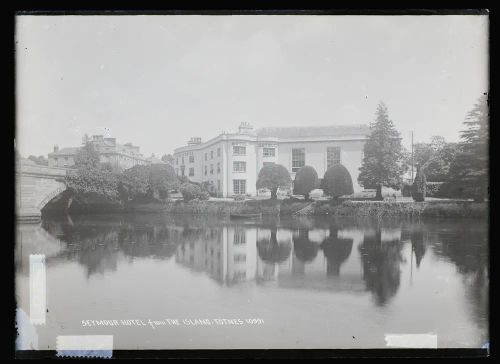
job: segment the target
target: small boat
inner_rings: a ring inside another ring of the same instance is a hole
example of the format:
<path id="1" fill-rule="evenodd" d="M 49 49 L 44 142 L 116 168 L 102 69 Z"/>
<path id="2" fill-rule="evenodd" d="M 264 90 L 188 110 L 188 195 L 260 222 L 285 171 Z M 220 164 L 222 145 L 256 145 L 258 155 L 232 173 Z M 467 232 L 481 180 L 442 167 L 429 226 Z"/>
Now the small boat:
<path id="1" fill-rule="evenodd" d="M 246 219 L 261 218 L 262 214 L 260 213 L 232 213 L 234 214 L 230 214 L 230 218 L 233 219 Z"/>

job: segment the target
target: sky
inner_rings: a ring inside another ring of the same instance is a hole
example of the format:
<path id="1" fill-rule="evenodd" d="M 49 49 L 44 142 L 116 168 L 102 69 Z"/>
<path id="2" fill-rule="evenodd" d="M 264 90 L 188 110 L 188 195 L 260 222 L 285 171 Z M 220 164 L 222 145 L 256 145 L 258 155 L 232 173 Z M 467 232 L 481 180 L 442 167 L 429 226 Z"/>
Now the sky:
<path id="1" fill-rule="evenodd" d="M 172 153 L 175 148 L 185 145 L 189 137 L 213 138 L 223 131 L 235 132 L 241 122 L 249 122 L 256 128 L 272 126 L 306 126 L 368 124 L 374 120 L 378 103 L 382 101 L 387 105 L 390 118 L 400 132 L 405 145 L 409 146 L 412 130 L 415 142 L 428 141 L 432 135 L 441 135 L 448 141 L 457 141 L 466 115 L 483 93 L 488 91 L 488 16 L 369 16 L 245 15 L 231 16 L 193 15 L 131 16 L 16 16 L 16 144 L 22 156 L 47 155 L 56 143 L 60 148 L 79 146 L 85 133 L 117 138 L 117 143 L 133 142 L 145 156 Z"/>

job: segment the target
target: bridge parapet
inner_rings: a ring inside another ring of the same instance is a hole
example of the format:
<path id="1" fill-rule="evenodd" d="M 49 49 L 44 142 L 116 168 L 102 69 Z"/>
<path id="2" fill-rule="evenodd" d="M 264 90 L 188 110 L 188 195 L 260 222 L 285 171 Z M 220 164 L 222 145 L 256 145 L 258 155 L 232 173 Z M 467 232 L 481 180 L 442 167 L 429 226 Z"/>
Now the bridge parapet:
<path id="1" fill-rule="evenodd" d="M 71 169 L 67 168 L 45 166 L 32 163 L 28 160 L 22 160 L 16 164 L 16 174 L 33 175 L 39 175 L 44 176 L 47 178 L 52 178 L 65 177 L 66 175 Z"/>

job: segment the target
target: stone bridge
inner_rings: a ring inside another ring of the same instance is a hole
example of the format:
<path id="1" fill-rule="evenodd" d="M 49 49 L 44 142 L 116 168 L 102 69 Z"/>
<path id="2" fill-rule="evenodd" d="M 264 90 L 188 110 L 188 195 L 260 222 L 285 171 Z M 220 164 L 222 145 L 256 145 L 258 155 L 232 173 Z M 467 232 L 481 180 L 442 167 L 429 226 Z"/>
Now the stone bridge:
<path id="1" fill-rule="evenodd" d="M 41 218 L 41 211 L 44 206 L 55 197 L 67 189 L 64 180 L 67 173 L 68 169 L 38 165 L 31 161 L 26 159 L 20 159 L 16 164 L 16 216 L 18 220 L 38 222 Z"/>

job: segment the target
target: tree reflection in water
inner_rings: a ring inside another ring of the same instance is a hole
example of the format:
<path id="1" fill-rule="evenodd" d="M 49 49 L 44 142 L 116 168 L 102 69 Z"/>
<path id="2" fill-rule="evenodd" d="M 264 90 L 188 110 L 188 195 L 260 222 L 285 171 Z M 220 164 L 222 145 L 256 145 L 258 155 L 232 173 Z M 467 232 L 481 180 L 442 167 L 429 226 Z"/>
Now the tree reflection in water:
<path id="1" fill-rule="evenodd" d="M 485 328 L 488 326 L 489 280 L 489 259 L 487 229 L 484 225 L 474 221 L 463 223 L 457 228 L 443 232 L 437 234 L 438 243 L 433 246 L 434 252 L 438 255 L 445 257 L 456 265 L 457 271 L 461 274 L 465 287 L 465 295 L 471 307 L 474 319 L 481 327 Z"/>
<path id="2" fill-rule="evenodd" d="M 69 223 L 60 221 L 43 221 L 43 228 L 67 244 L 66 248 L 56 256 L 51 258 L 48 263 L 67 260 L 76 260 L 86 268 L 87 276 L 108 271 L 115 271 L 117 268 L 119 252 L 133 259 L 137 257 L 151 257 L 159 259 L 168 259 L 174 255 L 176 251 L 179 231 L 170 231 L 167 226 L 149 225 L 119 221 L 107 221 L 102 225 L 99 220 L 87 220 L 84 219 Z"/>
<path id="3" fill-rule="evenodd" d="M 317 244 L 312 242 L 309 238 L 309 229 L 299 229 L 298 235 L 293 235 L 293 244 L 295 256 L 302 262 L 306 263 L 312 261 L 316 258 L 319 248 Z"/>
<path id="4" fill-rule="evenodd" d="M 426 245 L 424 237 L 424 232 L 423 225 L 417 222 L 415 227 L 411 228 L 410 237 L 412 248 L 412 250 L 415 255 L 416 265 L 418 269 L 426 251 Z"/>
<path id="5" fill-rule="evenodd" d="M 374 296 L 376 304 L 380 306 L 385 306 L 397 292 L 400 285 L 400 277 L 401 273 L 400 264 L 403 260 L 401 252 L 400 238 L 382 242 L 381 235 L 381 229 L 377 228 L 375 235 L 365 233 L 363 244 L 358 247 L 360 252 L 363 268 L 363 278 L 365 281 L 366 287 Z"/>
<path id="6" fill-rule="evenodd" d="M 261 260 L 267 263 L 281 263 L 287 260 L 290 255 L 292 247 L 291 243 L 288 241 L 277 241 L 277 228 L 273 227 L 271 230 L 271 235 L 269 239 L 259 239 L 257 242 L 257 246 L 258 254 Z"/>
<path id="7" fill-rule="evenodd" d="M 338 238 L 338 229 L 335 225 L 331 225 L 330 230 L 329 237 L 324 240 L 321 245 L 324 254 L 327 260 L 327 276 L 340 276 L 340 268 L 343 263 L 348 259 L 351 253 L 353 244 L 353 239 L 348 239 Z"/>

